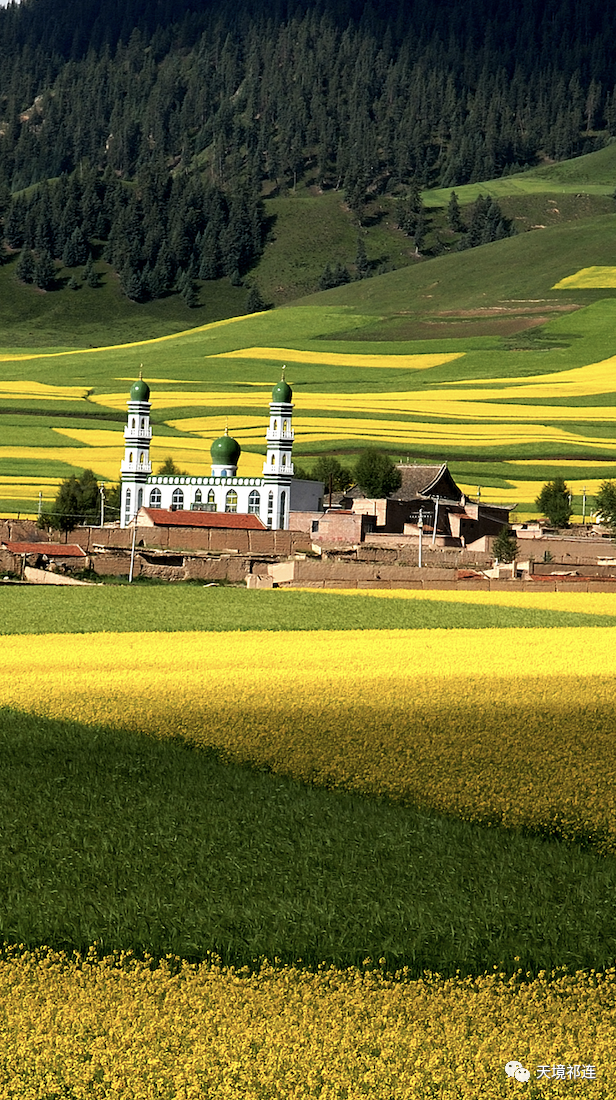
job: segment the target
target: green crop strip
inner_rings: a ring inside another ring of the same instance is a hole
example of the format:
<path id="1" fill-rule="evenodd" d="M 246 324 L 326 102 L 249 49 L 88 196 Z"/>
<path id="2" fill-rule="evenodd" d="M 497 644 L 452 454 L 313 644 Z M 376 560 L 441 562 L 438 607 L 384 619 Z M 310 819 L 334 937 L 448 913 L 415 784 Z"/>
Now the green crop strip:
<path id="1" fill-rule="evenodd" d="M 493 629 L 577 626 L 604 628 L 616 625 L 616 614 L 597 614 L 581 610 L 554 610 L 534 605 L 531 593 L 526 608 L 487 604 L 400 598 L 375 599 L 369 595 L 348 596 L 322 592 L 256 591 L 228 588 L 212 589 L 191 584 L 187 586 L 125 587 L 95 587 L 87 589 L 7 588 L 2 593 L 1 634 L 86 633 L 101 631 L 132 632 L 138 622 L 139 631 L 266 631 L 434 629 Z"/>

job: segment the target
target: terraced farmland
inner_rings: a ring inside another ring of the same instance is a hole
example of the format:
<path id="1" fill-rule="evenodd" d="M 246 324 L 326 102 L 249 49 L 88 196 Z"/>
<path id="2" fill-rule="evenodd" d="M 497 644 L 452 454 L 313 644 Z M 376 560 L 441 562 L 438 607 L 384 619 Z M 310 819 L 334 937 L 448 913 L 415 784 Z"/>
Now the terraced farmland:
<path id="1" fill-rule="evenodd" d="M 490 338 L 442 341 L 442 351 L 424 342 L 372 344 L 369 354 L 361 341 L 336 341 L 337 330 L 356 324 L 359 334 L 371 318 L 339 308 L 298 307 L 214 324 L 176 336 L 117 347 L 82 351 L 5 355 L 0 365 L 0 509 L 7 514 L 36 512 L 40 492 L 47 503 L 60 479 L 89 466 L 100 478 L 116 481 L 122 452 L 127 389 L 142 365 L 152 388 L 154 434 L 152 452 L 155 468 L 168 454 L 191 475 L 209 469 L 209 446 L 227 424 L 243 446 L 242 469 L 248 476 L 260 472 L 264 452 L 269 394 L 285 362 L 294 391 L 295 459 L 306 467 L 321 453 L 334 453 L 350 464 L 362 446 L 377 444 L 401 461 L 446 461 L 470 496 L 480 491 L 483 501 L 517 504 L 520 518 L 534 514 L 534 498 L 556 464 L 570 481 L 577 518 L 581 516 L 583 490 L 590 499 L 600 483 L 616 471 L 615 413 L 616 365 L 612 333 L 616 320 L 616 304 L 609 298 L 545 324 L 542 334 L 552 342 L 549 350 L 506 351 Z"/>

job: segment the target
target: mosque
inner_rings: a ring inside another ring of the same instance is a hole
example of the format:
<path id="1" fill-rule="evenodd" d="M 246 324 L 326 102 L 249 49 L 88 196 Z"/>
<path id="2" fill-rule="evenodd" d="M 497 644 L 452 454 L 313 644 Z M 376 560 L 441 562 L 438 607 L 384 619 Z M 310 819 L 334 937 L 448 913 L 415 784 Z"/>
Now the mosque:
<path id="1" fill-rule="evenodd" d="M 268 529 L 289 530 L 291 511 L 319 511 L 322 505 L 322 483 L 294 479 L 292 459 L 293 430 L 292 425 L 292 390 L 283 376 L 272 392 L 269 423 L 266 435 L 267 452 L 261 477 L 241 477 L 237 473 L 241 449 L 239 443 L 226 432 L 211 445 L 211 474 L 202 476 L 174 475 L 153 475 L 150 458 L 151 427 L 150 422 L 150 388 L 141 377 L 132 385 L 128 402 L 128 419 L 125 431 L 125 453 L 121 468 L 121 502 L 120 525 L 126 528 L 142 507 L 173 511 L 186 510 L 257 515 Z"/>

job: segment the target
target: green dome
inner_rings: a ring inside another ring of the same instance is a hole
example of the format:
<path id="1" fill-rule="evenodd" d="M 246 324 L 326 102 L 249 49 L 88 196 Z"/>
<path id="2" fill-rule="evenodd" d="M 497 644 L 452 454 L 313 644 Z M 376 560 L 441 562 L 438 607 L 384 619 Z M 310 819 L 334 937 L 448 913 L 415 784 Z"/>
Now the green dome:
<path id="1" fill-rule="evenodd" d="M 283 378 L 274 388 L 272 392 L 272 402 L 279 402 L 290 403 L 292 399 L 292 390 Z"/>
<path id="2" fill-rule="evenodd" d="M 241 452 L 241 448 L 238 442 L 228 435 L 224 435 L 215 440 L 212 444 L 211 449 L 211 454 L 212 462 L 216 465 L 221 465 L 236 466 Z"/>
<path id="3" fill-rule="evenodd" d="M 130 401 L 148 401 L 150 396 L 150 388 L 141 378 L 137 381 L 135 381 L 131 387 L 130 394 Z"/>

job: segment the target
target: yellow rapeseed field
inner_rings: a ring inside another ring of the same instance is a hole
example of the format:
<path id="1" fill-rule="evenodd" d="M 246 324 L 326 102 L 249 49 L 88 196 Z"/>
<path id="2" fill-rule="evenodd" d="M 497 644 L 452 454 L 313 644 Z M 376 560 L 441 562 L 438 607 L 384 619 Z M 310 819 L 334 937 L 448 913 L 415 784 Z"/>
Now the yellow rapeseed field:
<path id="1" fill-rule="evenodd" d="M 84 1100 L 240 1100 L 429 1100 L 500 1100 L 525 1087 L 506 1075 L 505 1066 L 513 1060 L 522 1063 L 535 1083 L 535 1096 L 552 1096 L 562 1067 L 561 1087 L 575 1085 L 607 1100 L 615 1094 L 616 974 L 555 973 L 526 983 L 520 973 L 509 979 L 497 973 L 476 978 L 406 980 L 403 973 L 392 979 L 373 966 L 341 971 L 332 967 L 315 972 L 264 963 L 256 973 L 221 967 L 215 960 L 198 966 L 162 961 L 157 967 L 125 956 L 97 961 L 95 954 L 70 960 L 52 951 L 24 952 L 16 948 L 0 966 L 0 1087 L 6 1100 L 49 1100 L 50 1096 Z"/>
<path id="2" fill-rule="evenodd" d="M 596 288 L 616 288 L 616 266 L 591 266 L 579 270 L 575 273 L 562 279 L 554 285 L 551 289 Z"/>
<path id="3" fill-rule="evenodd" d="M 286 348 L 264 347 L 251 347 L 205 357 L 209 358 L 240 359 L 251 360 L 255 359 L 286 363 L 299 363 L 367 368 L 422 370 L 441 365 L 463 357 L 463 352 L 452 353 L 392 354 L 385 355 L 336 353 L 325 349 L 317 352 Z"/>
<path id="4" fill-rule="evenodd" d="M 407 600 L 418 602 L 431 602 L 486 606 L 516 607 L 594 615 L 616 616 L 616 593 L 608 592 L 534 591 L 497 590 L 493 591 L 472 590 L 410 589 L 306 589 L 317 596 L 334 591 L 338 597 Z"/>
<path id="5" fill-rule="evenodd" d="M 538 629 L 342 631 L 61 635 L 0 637 L 0 704 L 32 712 L 143 731 L 156 736 L 180 735 L 200 744 L 216 746 L 232 758 L 268 766 L 302 780 L 405 799 L 472 820 L 516 826 L 541 826 L 567 836 L 592 835 L 603 850 L 616 851 L 616 714 L 613 687 L 616 668 L 616 628 L 542 628 Z"/>
<path id="6" fill-rule="evenodd" d="M 90 390 L 80 386 L 55 386 L 37 382 L 17 381 L 0 381 L 0 395 L 3 400 L 14 400 L 25 401 L 35 399 L 56 400 L 60 401 L 84 400 Z M 0 361 L 5 358 L 0 356 Z"/>

